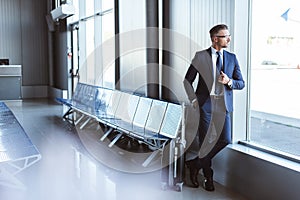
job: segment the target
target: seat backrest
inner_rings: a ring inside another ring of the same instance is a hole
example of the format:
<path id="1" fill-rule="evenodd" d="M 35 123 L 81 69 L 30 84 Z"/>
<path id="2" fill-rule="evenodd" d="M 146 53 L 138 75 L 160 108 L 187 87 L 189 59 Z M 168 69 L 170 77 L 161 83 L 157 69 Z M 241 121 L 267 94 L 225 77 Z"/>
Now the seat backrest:
<path id="1" fill-rule="evenodd" d="M 83 105 L 89 105 L 90 101 L 90 96 L 94 94 L 90 94 L 93 92 L 92 89 L 93 86 L 81 83 L 78 83 L 76 87 L 76 88 L 79 87 L 78 93 L 77 94 L 77 98 L 75 99 L 74 100 L 82 104 Z"/>
<path id="2" fill-rule="evenodd" d="M 97 87 L 92 85 L 86 85 L 85 95 L 85 99 L 86 99 L 83 103 L 89 107 L 90 108 L 94 109 L 95 103 L 96 94 L 97 90 Z"/>
<path id="3" fill-rule="evenodd" d="M 109 102 L 112 92 L 112 90 L 107 88 L 99 87 L 99 85 L 96 89 L 95 104 L 95 110 L 97 111 L 101 110 L 106 111 L 106 108 Z"/>
<path id="4" fill-rule="evenodd" d="M 89 89 L 87 84 L 82 84 L 80 94 L 80 98 L 79 102 L 82 104 L 84 104 L 87 100 L 88 102 L 88 95 L 87 97 L 88 89 Z"/>
<path id="5" fill-rule="evenodd" d="M 104 90 L 104 88 L 97 86 L 99 87 L 96 87 L 95 102 L 95 111 L 97 111 L 100 105 Z"/>
<path id="6" fill-rule="evenodd" d="M 140 97 L 140 98 L 136 112 L 134 117 L 133 124 L 134 126 L 141 127 L 145 127 L 147 119 L 149 115 L 149 113 L 151 106 L 153 100 L 149 98 L 144 97 Z"/>
<path id="7" fill-rule="evenodd" d="M 176 138 L 181 125 L 182 113 L 182 109 L 181 105 L 176 104 L 172 103 L 168 103 L 168 105 L 166 111 L 160 131 L 160 135 L 162 135 L 171 138 Z"/>
<path id="8" fill-rule="evenodd" d="M 106 114 L 109 116 L 115 116 L 116 111 L 118 107 L 120 100 L 120 99 L 122 92 L 121 92 L 117 90 L 113 90 L 110 98 L 109 101 L 106 111 Z"/>
<path id="9" fill-rule="evenodd" d="M 136 109 L 138 105 L 139 99 L 141 97 L 124 92 L 122 92 L 120 99 L 118 108 L 117 109 L 115 114 L 115 118 L 120 119 L 124 121 L 132 123 L 134 115 L 135 115 Z"/>
<path id="10" fill-rule="evenodd" d="M 81 94 L 83 86 L 83 84 L 79 82 L 77 84 L 73 95 L 72 98 L 74 101 L 79 101 L 81 96 L 83 96 Z"/>
<path id="11" fill-rule="evenodd" d="M 152 104 L 150 109 L 148 118 L 145 126 L 145 130 L 148 130 L 157 133 L 159 132 L 162 122 L 165 112 L 167 106 L 167 102 L 157 100 L 153 99 Z"/>

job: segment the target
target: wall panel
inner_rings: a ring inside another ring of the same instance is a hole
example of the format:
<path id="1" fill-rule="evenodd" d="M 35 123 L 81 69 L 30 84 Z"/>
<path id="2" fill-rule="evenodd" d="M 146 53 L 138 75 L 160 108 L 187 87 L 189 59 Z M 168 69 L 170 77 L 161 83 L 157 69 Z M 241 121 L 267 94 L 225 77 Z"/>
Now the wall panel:
<path id="1" fill-rule="evenodd" d="M 30 95 L 36 93 L 34 86 L 45 86 L 47 89 L 48 83 L 49 70 L 48 65 L 48 31 L 45 16 L 47 13 L 47 1 L 33 0 L 0 0 L 0 57 L 10 58 L 10 64 L 22 65 L 22 81 L 23 97 L 28 98 L 33 97 Z M 43 94 L 38 96 L 43 96 L 48 93 L 43 90 Z"/>
<path id="2" fill-rule="evenodd" d="M 22 52 L 21 32 L 20 9 L 20 0 L 0 0 L 0 54 L 0 58 L 9 58 L 10 60 L 10 64 L 21 64 L 22 62 Z"/>
<path id="3" fill-rule="evenodd" d="M 47 13 L 47 4 L 45 1 L 31 0 L 27 0 L 25 1 L 21 1 L 21 17 L 22 39 L 22 55 L 23 77 L 23 86 L 48 85 L 48 36 L 47 34 L 48 30 L 47 25 L 45 17 Z"/>

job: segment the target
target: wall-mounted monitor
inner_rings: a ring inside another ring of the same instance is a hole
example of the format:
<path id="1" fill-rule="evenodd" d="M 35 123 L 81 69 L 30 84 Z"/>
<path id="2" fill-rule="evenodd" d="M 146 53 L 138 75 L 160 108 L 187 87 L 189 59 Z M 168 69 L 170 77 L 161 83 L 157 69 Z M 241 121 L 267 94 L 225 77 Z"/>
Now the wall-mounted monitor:
<path id="1" fill-rule="evenodd" d="M 9 59 L 5 59 L 7 58 L 3 59 L 0 58 L 0 65 L 9 65 Z"/>

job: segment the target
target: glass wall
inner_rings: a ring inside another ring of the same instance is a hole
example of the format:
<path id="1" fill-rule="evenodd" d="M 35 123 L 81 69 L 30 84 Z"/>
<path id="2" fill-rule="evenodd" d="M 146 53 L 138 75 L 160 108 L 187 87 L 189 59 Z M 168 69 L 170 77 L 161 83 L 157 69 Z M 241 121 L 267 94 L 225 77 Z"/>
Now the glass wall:
<path id="1" fill-rule="evenodd" d="M 299 159 L 300 155 L 300 98 L 299 94 L 300 84 L 300 59 L 299 55 L 300 43 L 300 37 L 299 33 L 300 29 L 300 2 L 296 0 L 288 0 L 284 1 L 276 0 L 252 0 L 252 35 L 251 64 L 250 105 L 251 116 L 250 117 L 250 132 L 248 140 L 252 143 L 268 148 L 273 151 L 277 151 L 282 154 Z"/>
<path id="2" fill-rule="evenodd" d="M 114 14 L 113 12 L 109 12 L 108 14 L 103 15 L 101 19 L 102 21 L 102 33 L 101 40 L 103 43 L 99 46 L 97 47 L 102 47 L 102 52 L 106 54 L 103 69 L 103 84 L 105 87 L 114 88 L 115 86 L 115 46 L 114 29 Z M 103 5 L 106 11 L 111 9 L 113 8 L 108 6 L 113 6 L 113 1 L 109 0 L 103 0 Z"/>
<path id="3" fill-rule="evenodd" d="M 114 57 L 115 49 L 114 42 L 114 0 L 82 0 L 84 1 L 73 0 L 72 2 L 76 10 L 76 14 L 68 19 L 69 24 L 78 24 L 78 34 L 73 34 L 73 41 L 78 41 L 78 47 L 77 51 L 78 57 L 73 57 L 73 59 L 78 60 L 79 76 L 80 82 L 107 87 L 114 88 L 115 79 L 114 70 Z M 108 52 L 109 52 L 109 55 L 103 55 Z M 75 65 L 73 68 L 77 68 Z M 73 63 L 76 64 L 75 60 Z"/>
<path id="4" fill-rule="evenodd" d="M 120 75 L 121 75 L 119 83 L 120 85 L 120 90 L 127 91 L 134 91 L 141 94 L 145 94 L 146 89 L 145 89 L 147 80 L 146 79 L 146 39 L 145 41 L 146 36 L 145 32 L 146 22 L 146 0 L 123 0 L 119 2 L 119 24 L 120 28 L 119 32 L 120 42 Z"/>

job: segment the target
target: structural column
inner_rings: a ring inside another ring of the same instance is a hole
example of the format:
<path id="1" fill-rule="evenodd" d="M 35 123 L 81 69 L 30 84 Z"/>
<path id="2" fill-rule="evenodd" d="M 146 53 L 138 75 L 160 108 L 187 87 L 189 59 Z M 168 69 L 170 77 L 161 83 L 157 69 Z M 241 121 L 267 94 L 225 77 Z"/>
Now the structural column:
<path id="1" fill-rule="evenodd" d="M 147 82 L 146 95 L 149 97 L 159 99 L 159 29 L 159 5 L 158 0 L 146 0 L 146 25 L 147 29 L 146 36 L 147 40 L 146 49 L 147 47 L 146 56 L 146 63 L 147 71 L 146 69 Z"/>

